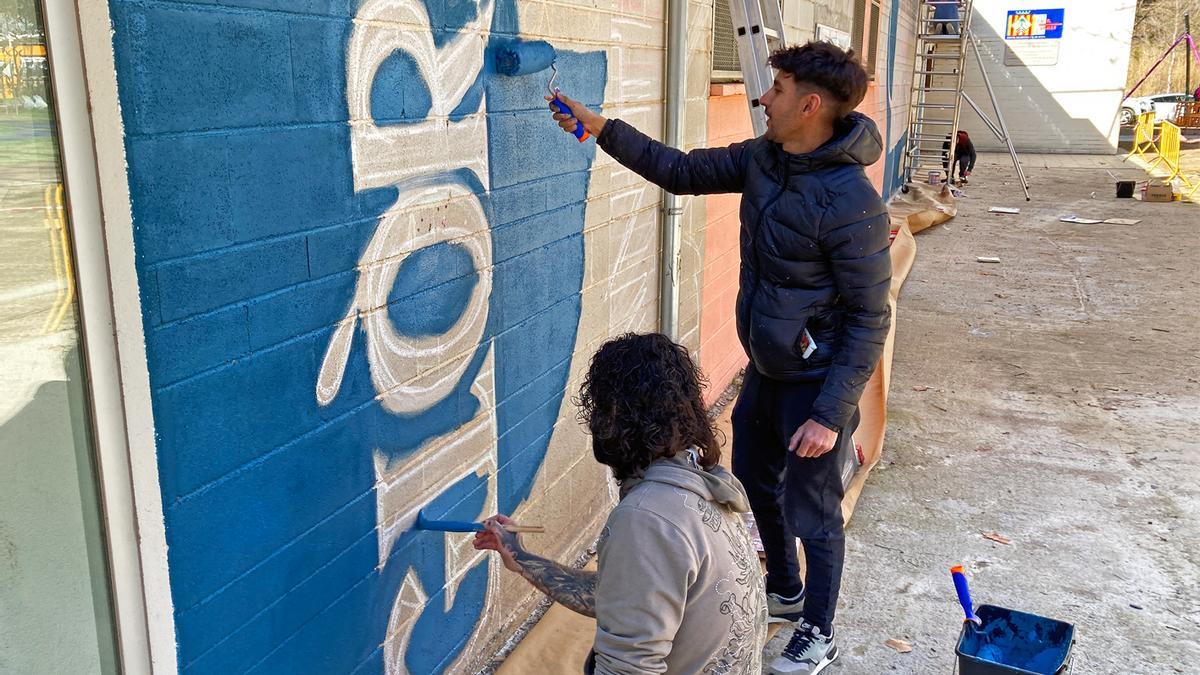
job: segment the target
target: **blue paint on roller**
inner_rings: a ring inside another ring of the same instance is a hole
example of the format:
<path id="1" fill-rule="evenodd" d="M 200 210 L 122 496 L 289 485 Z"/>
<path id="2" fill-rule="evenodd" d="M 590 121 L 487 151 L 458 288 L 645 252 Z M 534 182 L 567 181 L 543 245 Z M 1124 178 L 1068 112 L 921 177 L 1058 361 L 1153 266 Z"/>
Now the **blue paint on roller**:
<path id="1" fill-rule="evenodd" d="M 496 70 L 499 74 L 512 77 L 531 74 L 548 69 L 557 57 L 554 47 L 545 41 L 510 41 L 495 49 L 495 64 Z"/>
<path id="2" fill-rule="evenodd" d="M 496 73 L 508 76 L 520 76 L 538 72 L 550 68 L 555 71 L 548 86 L 551 95 L 557 97 L 559 91 L 553 88 L 553 82 L 558 73 L 555 65 L 556 53 L 552 45 L 544 41 L 510 41 L 494 49 Z M 581 143 L 590 136 L 581 124 L 577 124 L 572 133 Z M 571 110 L 560 100 L 556 98 L 551 103 L 560 114 L 572 115 Z"/>
<path id="3" fill-rule="evenodd" d="M 429 519 L 425 516 L 424 511 L 419 511 L 414 529 L 423 530 L 449 532 L 458 532 L 462 533 L 479 532 L 485 529 L 482 523 L 469 521 L 447 520 L 437 520 Z"/>

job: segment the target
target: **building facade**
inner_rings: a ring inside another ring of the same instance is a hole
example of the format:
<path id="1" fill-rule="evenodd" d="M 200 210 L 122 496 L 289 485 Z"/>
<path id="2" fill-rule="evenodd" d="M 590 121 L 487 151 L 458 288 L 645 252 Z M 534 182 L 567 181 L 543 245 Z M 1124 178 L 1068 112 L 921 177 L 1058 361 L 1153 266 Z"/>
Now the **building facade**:
<path id="1" fill-rule="evenodd" d="M 985 67 L 1016 151 L 1032 153 L 1116 154 L 1120 129 L 1119 114 L 1127 77 L 1136 0 L 1062 0 L 1049 9 L 1034 9 L 1045 6 L 989 0 L 974 0 L 972 32 L 978 39 L 979 59 L 969 50 L 964 91 L 995 122 L 996 116 L 979 69 Z M 971 108 L 964 107 L 960 122 L 980 150 L 1002 151 L 1006 148 Z"/>
<path id="2" fill-rule="evenodd" d="M 0 534 L 15 563 L 5 573 L 5 615 L 23 617 L 0 638 L 0 670 L 21 672 L 370 673 L 476 672 L 532 613 L 537 599 L 526 584 L 471 547 L 470 536 L 417 530 L 417 515 L 473 521 L 500 511 L 548 528 L 529 544 L 557 560 L 575 560 L 591 545 L 615 495 L 609 476 L 592 458 L 571 401 L 592 351 L 614 334 L 659 329 L 663 192 L 552 125 L 542 99 L 549 71 L 506 77 L 494 65 L 495 52 L 518 39 L 552 43 L 562 91 L 661 138 L 666 114 L 667 2 L 656 0 L 434 2 L 427 0 L 79 0 L 73 3 L 18 0 L 0 7 L 31 53 L 46 45 L 49 75 L 35 96 L 0 100 L 1 172 L 13 179 L 3 216 L 10 272 L 0 278 L 6 391 L 17 392 L 0 411 L 7 488 L 0 497 Z M 869 174 L 885 196 L 897 189 L 913 57 L 915 6 L 898 0 L 783 0 L 789 40 L 846 40 L 867 57 L 874 79 L 861 109 L 877 121 L 888 148 Z M 736 195 L 682 200 L 677 339 L 698 354 L 715 401 L 745 363 L 731 323 L 738 265 Z M 687 1 L 683 146 L 688 149 L 742 140 L 750 135 L 744 90 L 714 69 L 714 21 L 725 5 Z"/>

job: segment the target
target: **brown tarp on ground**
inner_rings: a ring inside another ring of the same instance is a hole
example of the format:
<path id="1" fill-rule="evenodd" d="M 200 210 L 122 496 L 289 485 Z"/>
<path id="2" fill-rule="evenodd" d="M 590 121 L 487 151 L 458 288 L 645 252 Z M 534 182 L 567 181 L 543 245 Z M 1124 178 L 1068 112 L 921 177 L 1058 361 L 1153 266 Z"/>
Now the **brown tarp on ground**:
<path id="1" fill-rule="evenodd" d="M 927 185 L 913 185 L 907 194 L 897 194 L 888 205 L 895 237 L 890 250 L 893 267 L 893 277 L 889 299 L 893 317 L 892 325 L 879 366 L 866 388 L 860 403 L 861 421 L 855 436 L 863 451 L 864 462 L 850 483 L 843 505 L 844 517 L 849 520 L 870 471 L 880 459 L 886 425 L 887 396 L 894 348 L 897 297 L 915 259 L 916 248 L 913 234 L 948 220 L 957 213 L 954 199 L 949 190 Z M 552 675 L 573 675 L 581 672 L 594 638 L 595 620 L 575 613 L 560 605 L 554 605 L 531 630 L 497 670 L 498 675 L 522 675 L 529 673 Z M 730 437 L 730 406 L 719 419 L 718 426 L 723 432 L 727 448 Z M 723 463 L 728 466 L 728 451 L 723 456 Z M 780 627 L 775 623 L 771 635 Z"/>
<path id="2" fill-rule="evenodd" d="M 894 349 L 897 320 L 897 302 L 900 291 L 912 267 L 916 253 L 914 234 L 953 218 L 957 210 L 955 200 L 948 186 L 942 187 L 913 183 L 907 193 L 897 193 L 888 204 L 894 238 L 890 252 L 893 268 L 893 275 L 889 298 L 892 315 L 891 327 L 879 365 L 865 389 L 860 401 L 861 421 L 855 436 L 856 442 L 861 445 L 864 462 L 848 486 L 843 504 L 844 519 L 848 522 L 871 470 L 878 462 L 881 455 L 886 427 L 887 403 Z"/>

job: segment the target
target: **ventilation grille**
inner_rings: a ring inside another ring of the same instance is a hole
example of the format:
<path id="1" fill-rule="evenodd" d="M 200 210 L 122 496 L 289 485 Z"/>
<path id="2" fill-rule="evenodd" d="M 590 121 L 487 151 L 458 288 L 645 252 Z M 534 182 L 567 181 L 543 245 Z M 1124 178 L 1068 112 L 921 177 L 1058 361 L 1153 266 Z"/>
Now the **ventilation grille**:
<path id="1" fill-rule="evenodd" d="M 713 71 L 714 79 L 720 79 L 725 81 L 742 79 L 738 50 L 731 18 L 729 0 L 715 0 L 714 13 L 713 46 Z"/>
<path id="2" fill-rule="evenodd" d="M 876 73 L 876 65 L 878 52 L 880 19 L 881 11 L 879 2 L 872 2 L 871 13 L 869 24 L 868 41 L 868 49 L 863 59 L 863 63 L 868 75 L 874 77 Z"/>
<path id="3" fill-rule="evenodd" d="M 851 48 L 861 59 L 862 53 L 864 30 L 866 23 L 866 18 L 867 4 L 866 0 L 855 0 L 854 4 L 853 23 L 851 34 Z"/>

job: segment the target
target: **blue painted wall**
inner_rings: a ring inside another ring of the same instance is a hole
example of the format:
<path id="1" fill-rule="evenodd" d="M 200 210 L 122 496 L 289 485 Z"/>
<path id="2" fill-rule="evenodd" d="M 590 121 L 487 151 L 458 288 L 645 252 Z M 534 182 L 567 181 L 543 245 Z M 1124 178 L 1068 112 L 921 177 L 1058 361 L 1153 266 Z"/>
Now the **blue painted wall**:
<path id="1" fill-rule="evenodd" d="M 489 278 L 462 246 L 446 242 L 419 248 L 403 262 L 387 295 L 392 327 L 400 335 L 421 338 L 443 334 L 462 316 L 474 290 L 489 282 L 485 327 L 456 382 L 421 410 L 393 413 L 383 406 L 366 357 L 371 337 L 356 327 L 340 385 L 326 406 L 318 403 L 315 387 L 339 322 L 354 304 L 365 248 L 407 187 L 356 190 L 347 99 L 347 52 L 357 0 L 114 0 L 110 1 L 163 497 L 180 666 L 187 673 L 335 673 L 392 671 L 441 672 L 460 655 L 479 622 L 488 590 L 489 562 L 478 563 L 445 595 L 446 546 L 440 534 L 405 530 L 381 557 L 376 459 L 396 464 L 457 432 L 484 409 L 494 415 L 495 477 L 470 475 L 445 486 L 427 508 L 453 517 L 474 518 L 492 499 L 508 513 L 529 497 L 561 405 L 579 323 L 585 201 L 595 145 L 578 145 L 550 122 L 540 95 L 546 75 L 506 79 L 483 68 L 459 105 L 459 119 L 485 100 L 488 171 L 451 170 L 423 182 L 473 192 L 486 217 L 492 261 Z M 421 123 L 436 104 L 411 55 L 400 49 L 380 67 L 370 97 L 371 112 L 379 126 Z M 434 46 L 441 50 L 485 10 L 491 12 L 492 44 L 519 35 L 514 0 L 425 2 Z M 559 49 L 563 89 L 598 107 L 607 77 L 604 52 L 576 53 Z M 408 646 L 399 657 L 384 658 L 385 633 L 406 574 L 429 599 L 408 631 Z M 489 350 L 494 361 L 494 401 L 482 401 L 471 386 L 487 373 Z"/>
<path id="2" fill-rule="evenodd" d="M 903 166 L 903 154 L 907 145 L 908 123 L 907 114 L 901 119 L 894 119 L 894 110 L 897 106 L 896 100 L 898 96 L 908 97 L 911 86 L 911 73 L 902 78 L 898 76 L 896 65 L 899 31 L 899 17 L 904 9 L 900 0 L 895 0 L 891 3 L 887 28 L 887 77 L 885 107 L 887 135 L 884 146 L 888 146 L 890 139 L 896 135 L 894 124 L 902 130 L 897 140 L 885 149 L 885 171 L 881 193 L 885 199 L 890 198 L 904 183 L 902 172 Z M 906 99 L 901 105 L 907 106 L 908 102 Z"/>

